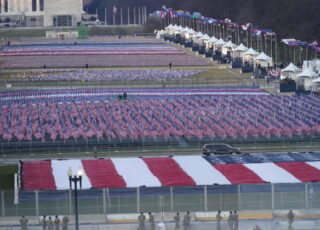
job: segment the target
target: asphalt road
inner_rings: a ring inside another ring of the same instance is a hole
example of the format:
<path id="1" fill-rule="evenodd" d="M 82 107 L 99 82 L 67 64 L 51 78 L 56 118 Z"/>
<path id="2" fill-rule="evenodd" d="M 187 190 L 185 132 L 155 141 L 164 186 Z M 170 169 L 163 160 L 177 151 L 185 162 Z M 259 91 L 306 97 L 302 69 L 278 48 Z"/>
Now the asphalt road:
<path id="1" fill-rule="evenodd" d="M 182 147 L 169 145 L 167 146 L 163 145 L 159 146 L 138 146 L 130 147 L 98 149 L 97 153 L 95 155 L 93 152 L 87 151 L 63 152 L 65 153 L 58 152 L 54 153 L 40 153 L 42 152 L 27 154 L 12 154 L 8 155 L 4 154 L 0 155 L 0 165 L 2 165 L 14 163 L 24 159 L 40 159 L 83 158 L 106 157 L 104 158 L 113 157 L 132 157 L 145 156 L 143 157 L 154 156 L 183 155 L 201 155 L 202 153 L 201 149 L 203 144 L 199 143 L 191 146 Z M 239 147 L 243 154 L 269 153 L 298 152 L 313 152 L 320 151 L 320 141 L 315 141 L 311 142 L 288 142 L 266 143 L 239 143 L 232 146 Z"/>

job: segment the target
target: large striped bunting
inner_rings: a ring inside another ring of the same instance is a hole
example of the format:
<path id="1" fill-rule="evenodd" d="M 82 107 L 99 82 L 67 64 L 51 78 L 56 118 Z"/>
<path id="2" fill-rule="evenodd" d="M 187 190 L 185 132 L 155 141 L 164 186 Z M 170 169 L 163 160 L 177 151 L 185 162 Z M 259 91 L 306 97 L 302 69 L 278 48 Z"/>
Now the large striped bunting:
<path id="1" fill-rule="evenodd" d="M 196 156 L 175 156 L 173 157 L 129 158 L 96 159 L 86 160 L 75 159 L 69 160 L 27 161 L 21 162 L 20 173 L 21 188 L 25 190 L 62 190 L 69 189 L 69 182 L 67 172 L 70 167 L 75 174 L 80 167 L 84 171 L 82 183 L 82 189 L 97 188 L 133 188 L 143 186 L 149 187 L 172 186 L 189 186 L 221 184 L 219 185 L 238 184 L 284 183 L 320 182 L 320 161 L 315 161 L 295 162 L 289 161 L 254 163 L 220 163 L 224 161 L 217 163 L 208 157 Z"/>
<path id="2" fill-rule="evenodd" d="M 157 187 L 161 186 L 161 183 L 157 177 L 153 175 L 151 171 L 148 168 L 144 161 L 140 158 L 114 158 L 112 160 L 114 164 L 116 169 L 118 172 L 124 179 L 126 181 L 127 187 L 138 187 L 142 186 L 153 187 Z"/>
<path id="3" fill-rule="evenodd" d="M 82 162 L 82 160 L 74 159 L 71 160 L 52 160 L 51 163 L 52 169 L 52 173 L 55 179 L 55 183 L 58 190 L 62 190 L 69 189 L 70 187 L 68 176 L 68 174 L 67 173 L 70 167 L 72 171 L 75 175 L 79 169 L 84 169 Z M 82 176 L 82 188 L 84 189 L 88 189 L 92 187 L 91 183 L 87 175 L 85 170 Z"/>

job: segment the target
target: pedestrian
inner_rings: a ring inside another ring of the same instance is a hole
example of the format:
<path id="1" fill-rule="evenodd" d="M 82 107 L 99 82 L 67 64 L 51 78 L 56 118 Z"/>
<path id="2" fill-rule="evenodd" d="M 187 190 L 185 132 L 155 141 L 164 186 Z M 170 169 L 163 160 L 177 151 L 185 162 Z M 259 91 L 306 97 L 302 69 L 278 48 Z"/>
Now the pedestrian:
<path id="1" fill-rule="evenodd" d="M 290 209 L 287 215 L 288 221 L 288 225 L 289 223 L 288 229 L 291 230 L 293 229 L 292 226 L 294 219 L 294 215 L 291 209 Z"/>
<path id="2" fill-rule="evenodd" d="M 228 223 L 230 230 L 233 230 L 233 216 L 232 211 L 230 211 L 228 219 Z"/>
<path id="3" fill-rule="evenodd" d="M 253 229 L 254 230 L 260 230 L 262 229 L 258 226 L 260 225 L 256 225 Z"/>
<path id="4" fill-rule="evenodd" d="M 27 226 L 28 220 L 25 216 L 22 216 L 20 220 L 21 228 L 21 230 L 27 230 Z"/>
<path id="5" fill-rule="evenodd" d="M 154 215 L 150 212 L 149 211 L 149 216 L 150 230 L 154 230 L 155 228 L 155 222 Z"/>
<path id="6" fill-rule="evenodd" d="M 60 228 L 60 222 L 61 222 L 57 215 L 56 214 L 54 222 L 55 228 L 55 230 L 59 230 Z"/>
<path id="7" fill-rule="evenodd" d="M 221 220 L 223 219 L 221 215 L 221 212 L 220 209 L 216 215 L 217 226 L 217 230 L 221 230 Z"/>
<path id="8" fill-rule="evenodd" d="M 172 63 L 170 61 L 169 66 L 170 71 L 172 68 Z"/>
<path id="9" fill-rule="evenodd" d="M 186 215 L 185 215 L 183 220 L 184 230 L 190 230 L 191 228 L 191 220 L 190 213 L 191 212 L 187 211 Z"/>
<path id="10" fill-rule="evenodd" d="M 237 212 L 235 209 L 234 213 L 233 218 L 234 225 L 233 223 L 234 227 L 234 230 L 238 230 L 239 222 L 239 217 Z"/>
<path id="11" fill-rule="evenodd" d="M 143 212 L 141 212 L 138 218 L 139 226 L 138 225 L 138 230 L 145 230 L 145 214 L 144 216 Z"/>
<path id="12" fill-rule="evenodd" d="M 62 230 L 68 230 L 68 224 L 70 220 L 68 216 L 64 215 L 66 216 L 63 216 L 62 223 Z"/>
<path id="13" fill-rule="evenodd" d="M 49 216 L 49 218 L 47 222 L 48 230 L 53 230 L 54 226 L 54 224 L 51 218 L 51 216 Z"/>
<path id="14" fill-rule="evenodd" d="M 43 217 L 40 223 L 42 227 L 43 230 L 46 230 L 47 224 L 46 216 L 44 214 Z"/>
<path id="15" fill-rule="evenodd" d="M 174 218 L 175 226 L 175 230 L 180 230 L 180 217 L 179 212 L 174 216 L 173 220 Z"/>

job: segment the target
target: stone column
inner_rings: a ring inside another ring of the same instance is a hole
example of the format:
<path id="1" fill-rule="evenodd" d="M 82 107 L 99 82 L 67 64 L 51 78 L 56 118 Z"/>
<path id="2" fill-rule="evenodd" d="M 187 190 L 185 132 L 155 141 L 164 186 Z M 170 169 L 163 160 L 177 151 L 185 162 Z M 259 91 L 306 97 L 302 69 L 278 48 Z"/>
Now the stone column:
<path id="1" fill-rule="evenodd" d="M 12 2 L 9 0 L 7 0 L 7 12 L 11 12 L 11 8 Z"/>
<path id="2" fill-rule="evenodd" d="M 4 5 L 4 0 L 0 0 L 1 2 L 1 12 L 3 15 L 4 12 L 4 8 L 5 10 Z"/>
<path id="3" fill-rule="evenodd" d="M 13 0 L 13 12 L 17 12 L 18 10 L 18 0 Z"/>

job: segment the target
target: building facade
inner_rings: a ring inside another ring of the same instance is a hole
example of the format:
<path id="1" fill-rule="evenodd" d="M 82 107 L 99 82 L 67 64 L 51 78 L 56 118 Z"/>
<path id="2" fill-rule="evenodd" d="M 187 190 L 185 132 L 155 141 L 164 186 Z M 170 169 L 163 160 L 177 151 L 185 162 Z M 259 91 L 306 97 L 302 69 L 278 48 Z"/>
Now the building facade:
<path id="1" fill-rule="evenodd" d="M 82 0 L 0 0 L 0 27 L 52 27 L 75 26 L 81 21 L 83 10 L 83 5 Z"/>

